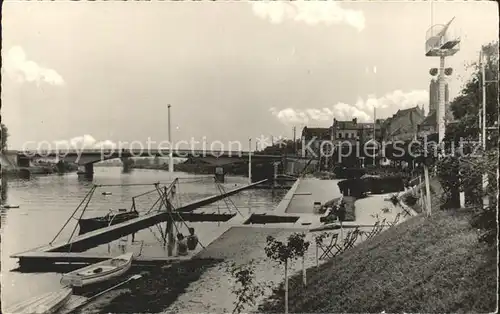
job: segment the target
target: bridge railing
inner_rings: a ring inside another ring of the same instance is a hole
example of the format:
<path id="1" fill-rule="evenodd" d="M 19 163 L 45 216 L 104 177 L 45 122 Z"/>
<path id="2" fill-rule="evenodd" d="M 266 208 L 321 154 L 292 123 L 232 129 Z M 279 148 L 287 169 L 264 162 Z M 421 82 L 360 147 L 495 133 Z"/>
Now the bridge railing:
<path id="1" fill-rule="evenodd" d="M 155 156 L 168 157 L 170 154 L 170 149 L 124 149 L 120 150 L 110 149 L 73 149 L 71 150 L 30 150 L 18 151 L 18 155 L 30 157 L 44 157 L 67 156 L 72 156 L 95 155 L 97 154 L 108 157 L 114 156 L 121 157 L 134 157 Z M 250 155 L 257 157 L 279 158 L 282 155 L 275 155 L 261 154 L 254 152 L 242 151 L 204 150 L 182 149 L 174 149 L 172 153 L 174 157 L 204 157 L 211 156 L 218 157 L 222 156 L 233 157 L 247 157 Z"/>

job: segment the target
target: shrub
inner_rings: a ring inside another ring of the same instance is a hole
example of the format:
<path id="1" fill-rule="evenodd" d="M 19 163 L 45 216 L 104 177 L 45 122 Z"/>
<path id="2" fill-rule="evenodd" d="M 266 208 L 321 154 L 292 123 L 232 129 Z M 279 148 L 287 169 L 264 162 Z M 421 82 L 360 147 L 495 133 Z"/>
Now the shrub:
<path id="1" fill-rule="evenodd" d="M 418 200 L 417 196 L 412 193 L 408 193 L 403 197 L 404 203 L 410 206 L 414 206 L 417 202 Z"/>

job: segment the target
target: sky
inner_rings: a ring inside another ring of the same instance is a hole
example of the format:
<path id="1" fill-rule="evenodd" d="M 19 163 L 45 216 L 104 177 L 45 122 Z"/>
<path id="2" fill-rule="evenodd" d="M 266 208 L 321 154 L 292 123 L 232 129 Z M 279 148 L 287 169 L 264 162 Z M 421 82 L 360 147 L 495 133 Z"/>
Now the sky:
<path id="1" fill-rule="evenodd" d="M 171 103 L 172 141 L 222 142 L 239 141 L 247 150 L 249 138 L 280 137 L 291 138 L 294 125 L 299 135 L 303 127 L 328 127 L 334 118 L 372 121 L 375 107 L 377 118 L 386 118 L 400 109 L 418 105 L 428 108 L 429 69 L 439 65 L 439 59 L 425 56 L 425 35 L 431 24 L 444 24 L 455 16 L 450 31 L 461 35 L 461 50 L 445 62 L 455 70 L 449 80 L 451 97 L 456 96 L 468 75 L 464 64 L 477 60 L 480 46 L 498 38 L 498 5 L 494 2 L 415 2 L 411 1 L 329 2 L 318 1 L 274 2 L 78 2 L 21 2 L 7 1 L 3 3 L 2 40 L 2 121 L 8 127 L 10 135 L 8 144 L 10 149 L 34 148 L 42 142 L 107 147 L 128 143 L 160 142 L 168 139 L 168 122 L 167 105 Z"/>

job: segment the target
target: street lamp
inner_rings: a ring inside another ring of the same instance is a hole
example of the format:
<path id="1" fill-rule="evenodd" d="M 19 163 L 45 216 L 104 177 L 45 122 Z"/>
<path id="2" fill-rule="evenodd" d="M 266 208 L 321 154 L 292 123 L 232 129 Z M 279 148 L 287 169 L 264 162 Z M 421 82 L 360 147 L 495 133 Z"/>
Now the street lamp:
<path id="1" fill-rule="evenodd" d="M 171 106 L 172 105 L 168 104 L 168 139 L 170 147 L 169 156 L 169 172 L 172 173 L 173 173 L 173 145 L 171 137 Z"/>
<path id="2" fill-rule="evenodd" d="M 453 55 L 460 50 L 460 37 L 450 34 L 449 27 L 454 19 L 453 17 L 446 25 L 438 24 L 434 25 L 427 31 L 426 42 L 426 56 L 433 57 L 440 57 L 440 65 L 438 71 L 432 68 L 429 74 L 434 75 L 438 72 L 438 80 L 439 92 L 437 114 L 437 122 L 439 143 L 441 143 L 445 135 L 446 122 L 445 111 L 445 75 L 451 75 L 453 69 L 449 68 L 445 68 L 445 58 Z"/>
<path id="3" fill-rule="evenodd" d="M 444 138 L 446 125 L 445 108 L 445 74 L 451 74 L 452 70 L 445 70 L 445 57 L 453 55 L 460 50 L 460 37 L 450 34 L 449 27 L 454 19 L 453 17 L 447 24 L 443 25 L 442 24 L 432 25 L 426 34 L 425 55 L 431 57 L 440 57 L 440 64 L 438 72 L 438 80 L 439 92 L 437 114 L 438 143 L 441 144 Z M 429 173 L 427 165 L 424 163 L 424 172 L 426 192 L 427 214 L 429 217 L 431 214 L 431 203 L 430 188 Z M 433 75 L 436 71 L 432 68 L 429 74 Z"/>
<path id="4" fill-rule="evenodd" d="M 248 184 L 250 185 L 252 182 L 252 170 L 251 157 L 252 153 L 251 149 L 252 147 L 251 142 L 252 144 L 252 140 L 253 139 L 249 138 L 249 144 L 248 167 Z"/>

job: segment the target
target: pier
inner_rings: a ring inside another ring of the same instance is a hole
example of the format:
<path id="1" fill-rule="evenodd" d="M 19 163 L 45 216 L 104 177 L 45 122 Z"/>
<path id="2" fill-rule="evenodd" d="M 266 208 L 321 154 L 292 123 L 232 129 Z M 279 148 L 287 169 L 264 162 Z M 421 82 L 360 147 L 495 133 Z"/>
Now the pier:
<path id="1" fill-rule="evenodd" d="M 263 180 L 257 182 L 225 192 L 219 195 L 215 195 L 191 202 L 178 208 L 173 212 L 165 211 L 147 214 L 131 220 L 77 236 L 69 241 L 61 241 L 58 243 L 50 244 L 23 252 L 11 255 L 11 258 L 17 258 L 21 267 L 34 263 L 56 263 L 64 261 L 69 261 L 91 263 L 97 260 L 105 259 L 110 257 L 102 257 L 81 253 L 87 250 L 112 241 L 165 221 L 172 220 L 176 215 L 180 220 L 182 216 L 195 221 L 206 221 L 207 216 L 210 221 L 228 221 L 236 215 L 220 214 L 190 213 L 201 207 L 235 194 L 246 189 L 252 188 L 267 181 Z M 167 262 L 171 259 L 179 260 L 179 257 L 171 257 L 166 259 L 149 259 L 149 263 Z M 143 258 L 139 258 L 138 262 L 148 263 L 147 259 Z"/>

